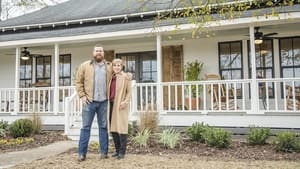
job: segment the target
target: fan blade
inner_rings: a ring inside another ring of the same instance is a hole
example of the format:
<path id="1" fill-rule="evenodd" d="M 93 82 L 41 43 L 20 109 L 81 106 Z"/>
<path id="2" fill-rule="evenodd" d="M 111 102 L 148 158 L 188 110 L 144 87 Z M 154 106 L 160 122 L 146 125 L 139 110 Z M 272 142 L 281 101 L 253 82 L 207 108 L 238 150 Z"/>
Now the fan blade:
<path id="1" fill-rule="evenodd" d="M 276 35 L 279 33 L 274 32 L 272 33 L 265 34 L 263 35 L 264 37 Z"/>

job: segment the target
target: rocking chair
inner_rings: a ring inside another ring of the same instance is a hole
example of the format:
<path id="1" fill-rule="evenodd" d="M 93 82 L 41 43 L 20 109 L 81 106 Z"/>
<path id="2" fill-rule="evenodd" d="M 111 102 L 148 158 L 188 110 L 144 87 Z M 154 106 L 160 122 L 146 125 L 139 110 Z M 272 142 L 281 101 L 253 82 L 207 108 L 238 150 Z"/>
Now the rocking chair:
<path id="1" fill-rule="evenodd" d="M 287 105 L 287 110 L 294 110 L 294 104 L 295 106 L 295 110 L 300 110 L 300 87 L 294 87 L 294 88 L 291 86 L 286 86 L 287 92 L 286 103 L 287 101 L 286 107 Z M 295 95 L 295 100 L 293 99 L 294 97 Z"/>
<path id="2" fill-rule="evenodd" d="M 213 101 L 213 110 L 233 110 L 235 109 L 234 94 L 234 89 L 230 88 L 229 87 L 226 91 L 226 85 L 224 84 L 214 84 L 208 86 L 208 92 L 211 96 Z M 206 80 L 221 80 L 220 76 L 216 74 L 206 74 L 205 77 Z M 228 108 L 227 106 L 228 104 Z M 212 88 L 214 89 L 211 89 Z"/>

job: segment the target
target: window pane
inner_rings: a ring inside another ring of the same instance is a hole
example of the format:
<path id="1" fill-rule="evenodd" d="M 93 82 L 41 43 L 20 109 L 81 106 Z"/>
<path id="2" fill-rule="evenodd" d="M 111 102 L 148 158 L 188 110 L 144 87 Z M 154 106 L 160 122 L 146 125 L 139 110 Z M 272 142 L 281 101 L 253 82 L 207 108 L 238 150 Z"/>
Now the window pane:
<path id="1" fill-rule="evenodd" d="M 293 49 L 294 47 L 293 53 L 294 51 L 294 65 L 296 66 L 300 66 L 300 38 L 294 38 L 294 43 L 293 41 L 294 46 Z M 299 77 L 298 75 L 297 77 Z"/>
<path id="2" fill-rule="evenodd" d="M 279 41 L 281 42 L 280 43 L 281 51 L 280 49 L 281 57 L 281 65 L 284 66 L 292 66 L 293 64 L 293 57 L 292 44 L 292 40 L 290 39 L 283 39 Z"/>
<path id="3" fill-rule="evenodd" d="M 221 77 L 224 79 L 241 79 L 242 77 L 242 58 L 241 49 L 242 45 L 241 41 L 237 42 L 225 42 L 219 43 L 219 52 L 220 68 Z"/>
<path id="4" fill-rule="evenodd" d="M 286 78 L 289 77 L 300 77 L 299 71 L 300 65 L 300 38 L 298 37 L 293 38 L 279 39 L 280 49 L 281 65 L 282 73 L 282 77 Z"/>
<path id="5" fill-rule="evenodd" d="M 284 68 L 283 71 L 283 77 L 287 78 L 291 77 L 295 77 L 293 75 L 293 68 Z"/>
<path id="6" fill-rule="evenodd" d="M 235 68 L 241 68 L 241 47 L 240 43 L 232 43 L 231 46 L 231 59 L 230 64 L 232 65 L 228 65 L 228 67 Z"/>

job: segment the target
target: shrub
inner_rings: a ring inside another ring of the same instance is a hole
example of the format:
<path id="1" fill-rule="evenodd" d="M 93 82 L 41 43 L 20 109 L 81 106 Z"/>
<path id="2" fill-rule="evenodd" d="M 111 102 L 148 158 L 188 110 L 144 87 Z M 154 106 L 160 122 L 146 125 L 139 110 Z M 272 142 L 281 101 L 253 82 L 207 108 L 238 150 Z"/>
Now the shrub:
<path id="1" fill-rule="evenodd" d="M 4 130 L 8 129 L 9 124 L 8 123 L 7 121 L 1 120 L 0 123 L 0 129 L 4 129 Z"/>
<path id="2" fill-rule="evenodd" d="M 297 142 L 296 135 L 294 133 L 290 132 L 282 132 L 278 134 L 277 133 L 275 144 L 276 144 L 275 148 L 277 151 L 290 152 L 296 151 L 297 147 Z"/>
<path id="3" fill-rule="evenodd" d="M 232 140 L 231 139 L 231 133 L 223 129 L 215 128 L 211 128 L 211 129 L 207 131 L 206 140 L 207 144 L 211 146 L 214 146 L 218 148 L 226 148 L 230 145 Z"/>
<path id="4" fill-rule="evenodd" d="M 1 128 L 0 129 L 0 139 L 2 137 L 6 137 L 6 130 Z"/>
<path id="5" fill-rule="evenodd" d="M 7 121 L 1 120 L 0 123 L 0 137 L 6 137 L 7 132 L 8 130 L 8 126 L 9 126 Z"/>
<path id="6" fill-rule="evenodd" d="M 296 146 L 295 147 L 297 152 L 300 152 L 300 141 L 299 134 L 296 140 Z"/>
<path id="7" fill-rule="evenodd" d="M 207 125 L 206 125 L 202 122 L 203 123 L 195 122 L 197 123 L 193 123 L 191 127 L 187 128 L 186 133 L 190 136 L 193 141 L 198 141 L 202 143 L 206 142 L 205 141 L 205 137 L 207 136 L 205 136 L 210 127 Z"/>
<path id="8" fill-rule="evenodd" d="M 95 151 L 99 150 L 99 142 L 95 141 L 92 141 L 89 146 L 90 150 Z"/>
<path id="9" fill-rule="evenodd" d="M 178 143 L 179 143 L 180 139 L 180 132 L 179 134 L 176 130 L 170 129 L 166 129 L 168 130 L 163 130 L 163 132 L 159 134 L 160 138 L 159 142 L 163 144 L 163 145 L 168 147 L 172 149 L 175 148 Z"/>
<path id="10" fill-rule="evenodd" d="M 250 127 L 250 131 L 247 137 L 248 143 L 252 145 L 261 145 L 266 144 L 266 141 L 270 135 L 270 129 L 268 128 L 262 128 Z"/>
<path id="11" fill-rule="evenodd" d="M 32 123 L 33 129 L 33 133 L 36 134 L 40 133 L 42 125 L 41 120 L 39 113 L 34 112 L 32 116 Z"/>
<path id="12" fill-rule="evenodd" d="M 20 119 L 15 121 L 10 125 L 9 129 L 10 133 L 14 138 L 21 137 L 27 137 L 31 135 L 33 131 L 32 121 L 28 119 Z"/>
<path id="13" fill-rule="evenodd" d="M 143 130 L 145 131 L 138 132 L 136 136 L 133 138 L 134 142 L 140 146 L 142 146 L 147 147 L 149 138 L 150 138 L 150 131 L 147 129 Z"/>
<path id="14" fill-rule="evenodd" d="M 146 110 L 148 111 L 142 112 L 138 115 L 140 116 L 139 123 L 139 130 L 140 132 L 145 130 L 145 129 L 149 130 L 150 133 L 155 133 L 158 127 L 158 123 L 159 119 L 158 116 L 158 112 L 154 111 L 150 111 Z"/>

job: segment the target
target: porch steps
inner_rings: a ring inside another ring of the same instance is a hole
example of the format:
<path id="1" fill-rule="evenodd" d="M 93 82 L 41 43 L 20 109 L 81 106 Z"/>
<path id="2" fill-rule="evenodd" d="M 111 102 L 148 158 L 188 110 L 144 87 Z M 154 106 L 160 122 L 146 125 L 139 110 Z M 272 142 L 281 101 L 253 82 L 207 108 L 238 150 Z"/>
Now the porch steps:
<path id="1" fill-rule="evenodd" d="M 77 120 L 73 122 L 71 128 L 70 126 L 69 131 L 68 138 L 75 141 L 78 141 L 80 137 L 80 131 L 82 123 L 82 121 L 81 120 Z M 91 130 L 90 141 L 90 142 L 93 141 L 99 141 L 99 137 L 97 121 L 98 120 L 94 119 Z"/>

